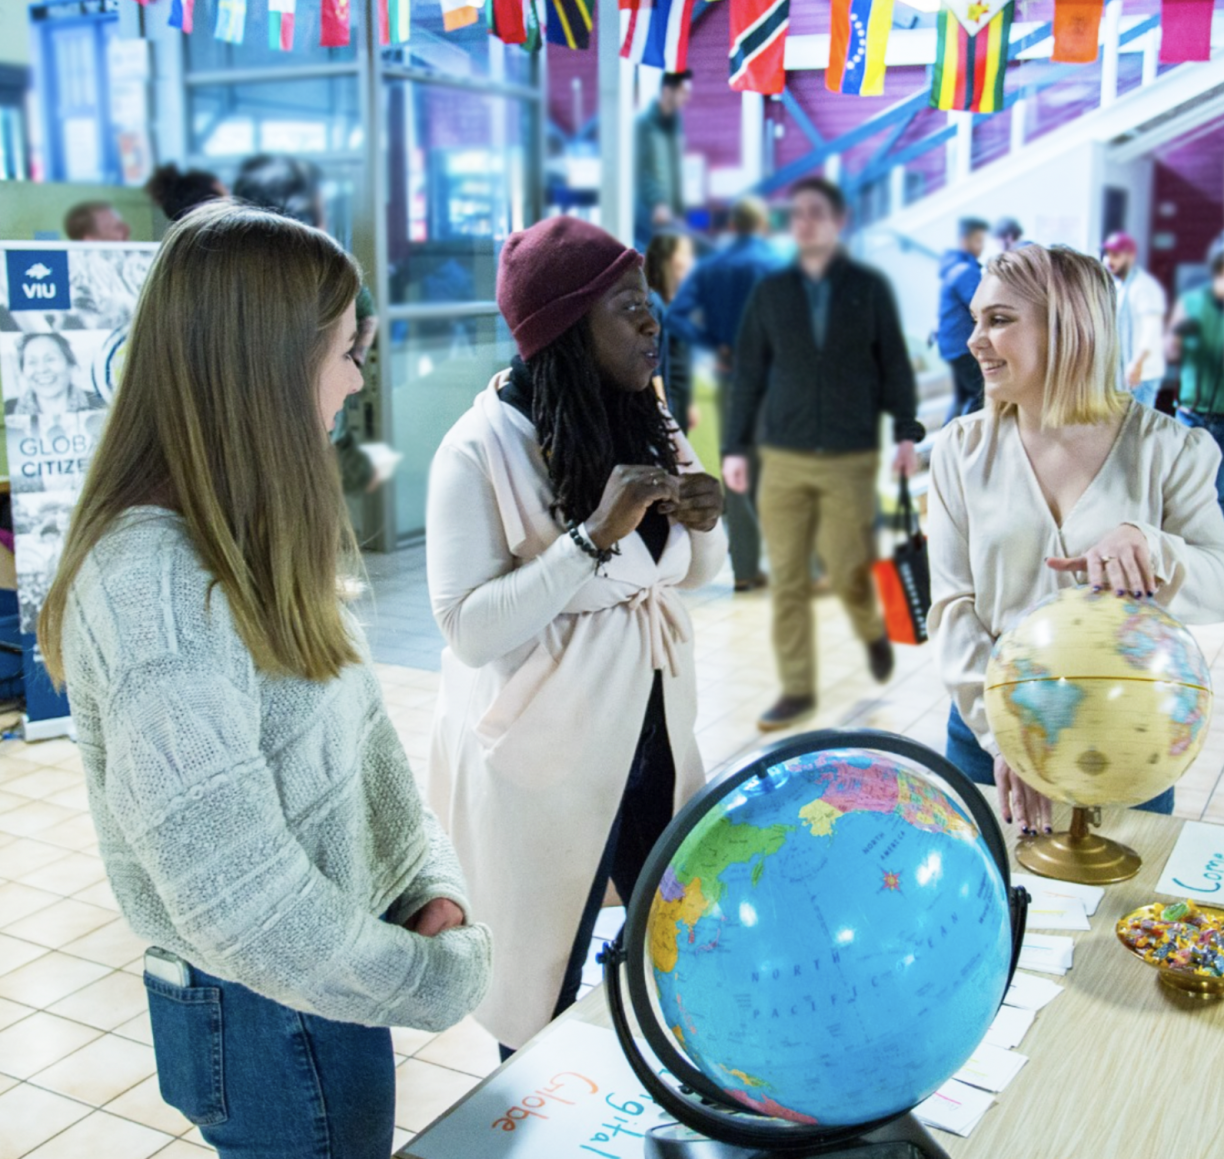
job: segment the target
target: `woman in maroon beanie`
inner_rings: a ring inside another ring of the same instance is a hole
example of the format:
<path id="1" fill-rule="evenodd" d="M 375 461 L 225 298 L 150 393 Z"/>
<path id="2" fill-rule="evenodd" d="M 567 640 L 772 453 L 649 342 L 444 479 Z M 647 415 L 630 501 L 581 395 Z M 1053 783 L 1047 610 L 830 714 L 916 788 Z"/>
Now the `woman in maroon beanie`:
<path id="1" fill-rule="evenodd" d="M 589 223 L 558 216 L 510 237 L 501 256 L 497 296 L 520 353 L 447 434 L 432 464 L 427 515 L 428 576 L 433 612 L 447 641 L 429 768 L 431 801 L 449 829 L 471 885 L 474 917 L 493 926 L 496 950 L 493 989 L 476 1016 L 508 1048 L 517 1048 L 576 998 L 594 924 L 610 878 L 626 901 L 649 851 L 679 805 L 705 781 L 694 737 L 696 695 L 691 622 L 676 590 L 708 583 L 722 566 L 727 545 L 719 523 L 722 495 L 650 388 L 659 361 L 659 328 L 650 311 L 640 255 Z"/>

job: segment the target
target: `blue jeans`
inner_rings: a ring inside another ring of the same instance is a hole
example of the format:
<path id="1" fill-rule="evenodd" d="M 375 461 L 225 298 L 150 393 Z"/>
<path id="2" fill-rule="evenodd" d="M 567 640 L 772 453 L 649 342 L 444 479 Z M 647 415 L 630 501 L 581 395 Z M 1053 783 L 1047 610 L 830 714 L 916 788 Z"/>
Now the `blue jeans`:
<path id="1" fill-rule="evenodd" d="M 386 1159 L 391 1154 L 395 1104 L 395 1066 L 389 1029 L 337 1022 L 289 1008 L 233 982 L 221 980 L 191 966 L 190 987 L 180 987 L 145 974 L 161 1097 L 199 1126 L 205 1139 L 225 1159 Z"/>
<path id="2" fill-rule="evenodd" d="M 994 785 L 993 757 L 980 746 L 974 734 L 962 719 L 954 703 L 950 710 L 947 728 L 946 758 L 977 784 Z M 1135 807 L 1143 810 L 1167 815 L 1172 813 L 1174 802 L 1174 790 L 1170 788 L 1156 797 Z"/>
<path id="3" fill-rule="evenodd" d="M 1191 428 L 1202 428 L 1207 430 L 1220 448 L 1224 452 L 1224 417 L 1202 415 L 1179 406 L 1177 410 L 1177 418 L 1184 425 Z M 1224 510 L 1224 462 L 1222 462 L 1217 474 L 1216 484 L 1218 501 Z"/>

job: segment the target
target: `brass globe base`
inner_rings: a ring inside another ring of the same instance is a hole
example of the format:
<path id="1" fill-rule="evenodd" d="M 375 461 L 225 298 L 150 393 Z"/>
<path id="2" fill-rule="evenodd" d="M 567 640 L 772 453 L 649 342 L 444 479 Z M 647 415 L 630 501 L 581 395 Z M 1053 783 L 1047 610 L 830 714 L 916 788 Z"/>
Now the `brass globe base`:
<path id="1" fill-rule="evenodd" d="M 1069 832 L 1020 838 L 1016 848 L 1016 859 L 1024 868 L 1042 876 L 1086 884 L 1102 885 L 1122 881 L 1133 877 L 1143 864 L 1140 855 L 1126 845 L 1090 832 L 1087 809 L 1075 808 Z"/>

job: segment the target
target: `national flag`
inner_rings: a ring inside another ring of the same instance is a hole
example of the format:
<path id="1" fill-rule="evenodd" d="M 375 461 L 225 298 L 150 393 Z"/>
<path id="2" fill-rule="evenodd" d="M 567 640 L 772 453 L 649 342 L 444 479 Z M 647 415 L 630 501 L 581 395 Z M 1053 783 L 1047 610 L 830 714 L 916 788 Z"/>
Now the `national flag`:
<path id="1" fill-rule="evenodd" d="M 970 18 L 981 30 L 971 35 L 953 10 L 944 9 L 937 15 L 937 45 L 930 104 L 939 109 L 992 113 L 1002 110 L 1004 83 L 1015 0 L 1007 0 L 984 25 Z M 974 5 L 979 10 L 987 5 Z"/>
<path id="2" fill-rule="evenodd" d="M 589 49 L 592 24 L 591 10 L 586 0 L 548 0 L 550 10 L 547 25 L 547 43 L 583 50 Z"/>
<path id="3" fill-rule="evenodd" d="M 1159 57 L 1160 63 L 1180 63 L 1210 60 L 1211 53 L 1212 0 L 1161 0 L 1161 21 L 1162 35 Z"/>
<path id="4" fill-rule="evenodd" d="M 729 84 L 732 89 L 767 94 L 780 94 L 785 88 L 784 52 L 789 22 L 790 0 L 730 0 L 730 37 Z"/>
<path id="5" fill-rule="evenodd" d="M 478 21 L 479 9 L 470 5 L 469 0 L 441 0 L 444 28 L 448 33 L 470 25 Z"/>
<path id="6" fill-rule="evenodd" d="M 178 29 L 187 34 L 193 32 L 195 0 L 172 0 L 168 22 L 169 26 Z"/>
<path id="7" fill-rule="evenodd" d="M 410 0 L 378 0 L 379 44 L 384 47 L 407 43 L 410 38 Z"/>
<path id="8" fill-rule="evenodd" d="M 291 51 L 293 46 L 296 0 L 268 0 L 268 36 L 269 48 L 274 51 Z"/>
<path id="9" fill-rule="evenodd" d="M 830 57 L 825 76 L 826 87 L 829 91 L 866 96 L 877 96 L 883 94 L 887 43 L 892 22 L 893 0 L 832 0 Z"/>
<path id="10" fill-rule="evenodd" d="M 350 0 L 321 0 L 320 47 L 347 47 L 350 43 L 351 32 L 350 27 Z"/>
<path id="11" fill-rule="evenodd" d="M 982 31 L 1012 0 L 943 0 L 942 9 L 949 11 L 959 20 L 968 35 L 973 36 Z"/>
<path id="12" fill-rule="evenodd" d="M 217 40 L 241 45 L 244 39 L 247 4 L 246 0 L 218 0 L 217 15 L 214 35 Z"/>
<path id="13" fill-rule="evenodd" d="M 541 18 L 541 10 L 538 4 L 543 0 L 526 0 L 525 6 L 526 10 L 527 38 L 523 45 L 524 50 L 532 53 L 540 51 L 544 42 L 544 33 L 543 26 L 546 20 Z"/>
<path id="14" fill-rule="evenodd" d="M 617 0 L 620 14 L 621 56 L 631 60 L 640 60 L 645 44 L 650 22 L 653 0 Z"/>
<path id="15" fill-rule="evenodd" d="M 626 0 L 622 0 L 622 44 L 620 55 L 638 64 L 656 67 L 668 72 L 680 72 L 686 70 L 689 35 L 695 0 Z"/>
<path id="16" fill-rule="evenodd" d="M 487 0 L 486 9 L 486 19 L 491 34 L 507 44 L 525 44 L 528 38 L 527 25 L 527 9 L 523 0 Z"/>
<path id="17" fill-rule="evenodd" d="M 1094 63 L 1099 53 L 1100 24 L 1103 11 L 1103 0 L 1055 0 L 1053 23 L 1053 47 L 1051 58 L 1055 62 L 1074 63 Z"/>

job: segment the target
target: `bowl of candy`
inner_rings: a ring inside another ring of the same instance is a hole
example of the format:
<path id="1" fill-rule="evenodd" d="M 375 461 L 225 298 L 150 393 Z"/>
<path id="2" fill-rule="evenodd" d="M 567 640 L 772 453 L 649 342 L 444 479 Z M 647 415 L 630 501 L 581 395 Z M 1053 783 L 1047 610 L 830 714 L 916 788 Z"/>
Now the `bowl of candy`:
<path id="1" fill-rule="evenodd" d="M 1187 900 L 1168 905 L 1156 903 L 1141 907 L 1119 920 L 1116 926 L 1117 936 L 1130 952 L 1158 970 L 1161 982 L 1184 993 L 1204 998 L 1224 997 L 1224 909 L 1200 905 Z"/>

